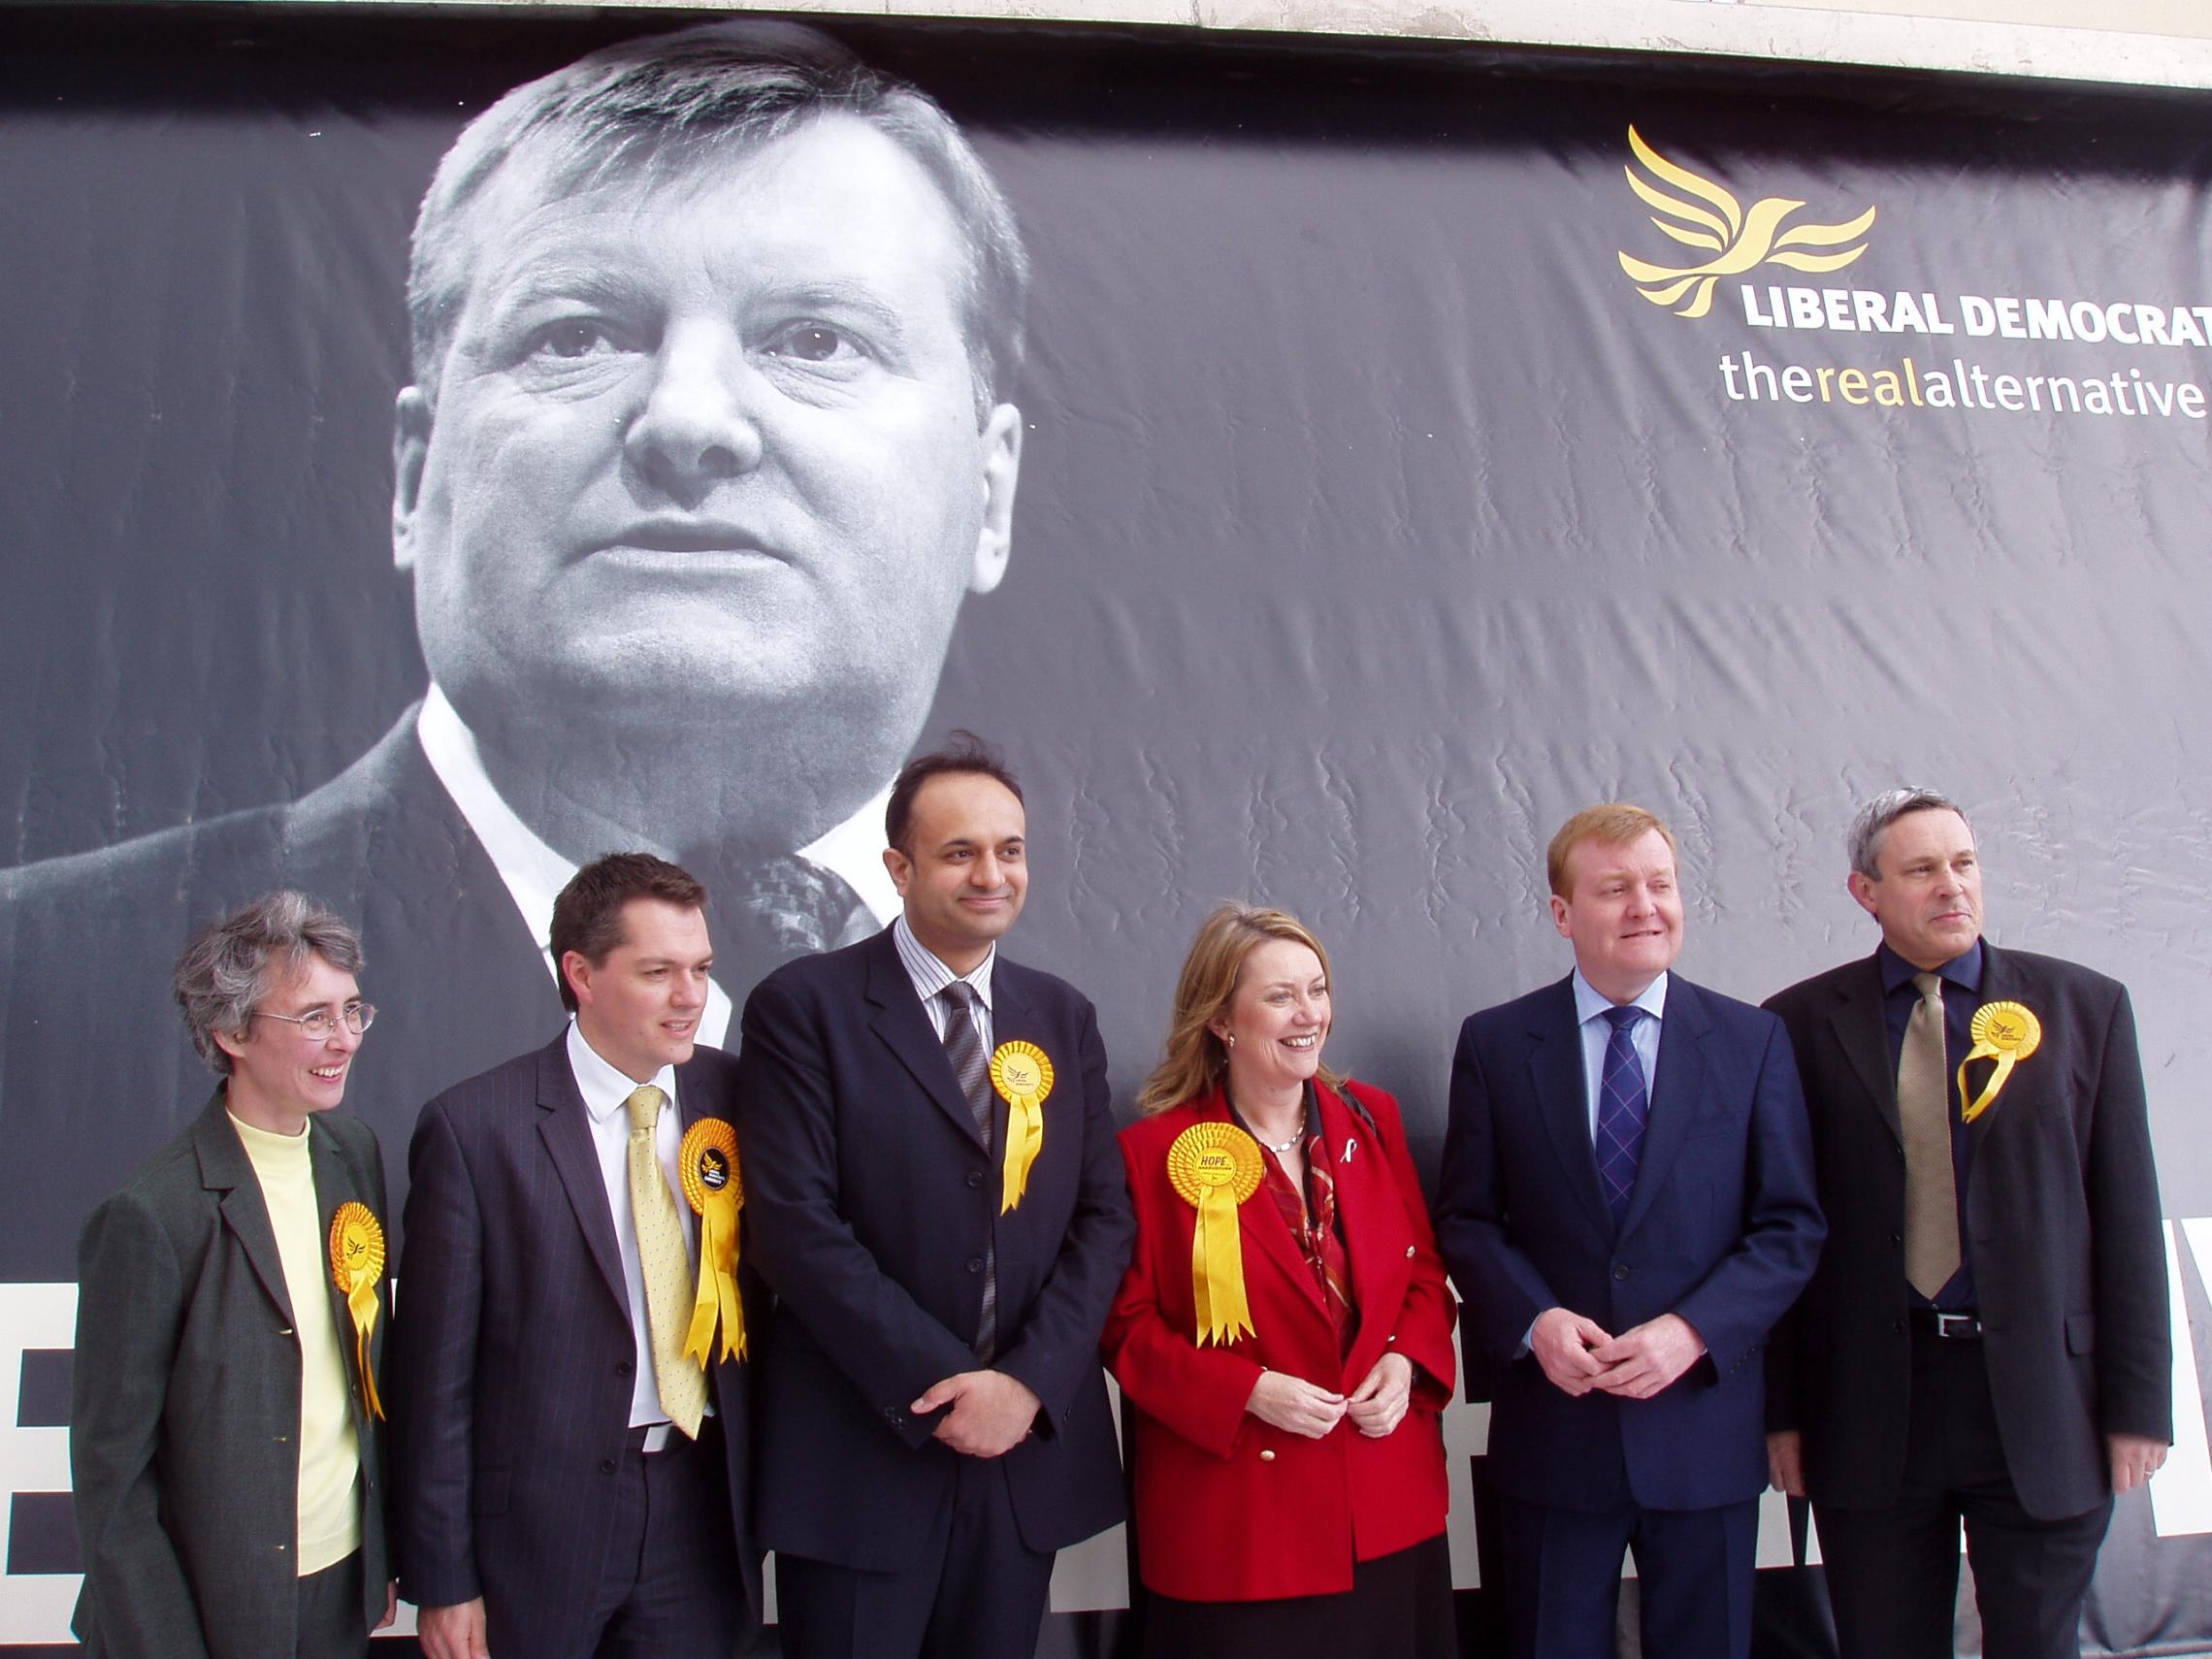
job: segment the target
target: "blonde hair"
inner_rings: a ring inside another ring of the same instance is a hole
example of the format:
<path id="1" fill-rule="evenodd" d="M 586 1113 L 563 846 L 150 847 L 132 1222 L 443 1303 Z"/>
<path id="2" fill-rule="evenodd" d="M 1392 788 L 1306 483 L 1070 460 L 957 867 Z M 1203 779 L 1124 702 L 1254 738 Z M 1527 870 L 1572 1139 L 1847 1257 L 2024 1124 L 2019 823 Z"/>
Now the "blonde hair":
<path id="1" fill-rule="evenodd" d="M 1574 848 L 1585 840 L 1609 846 L 1626 846 L 1656 830 L 1678 860 L 1680 850 L 1670 828 L 1653 813 L 1630 803 L 1609 802 L 1587 808 L 1572 816 L 1553 836 L 1546 851 L 1547 876 L 1550 892 L 1563 898 L 1573 899 L 1566 878 L 1567 862 Z"/>
<path id="2" fill-rule="evenodd" d="M 1136 1104 L 1140 1115 L 1155 1114 L 1204 1094 L 1226 1070 L 1227 1050 L 1209 1025 L 1225 1012 L 1234 994 L 1244 964 L 1253 950 L 1274 939 L 1285 940 L 1309 947 L 1319 960 L 1325 980 L 1331 977 L 1327 954 L 1316 936 L 1290 913 L 1226 901 L 1210 914 L 1200 926 L 1187 954 L 1177 986 L 1164 1057 L 1140 1090 Z M 1341 1078 L 1323 1066 L 1318 1078 L 1332 1089 L 1341 1088 Z"/>

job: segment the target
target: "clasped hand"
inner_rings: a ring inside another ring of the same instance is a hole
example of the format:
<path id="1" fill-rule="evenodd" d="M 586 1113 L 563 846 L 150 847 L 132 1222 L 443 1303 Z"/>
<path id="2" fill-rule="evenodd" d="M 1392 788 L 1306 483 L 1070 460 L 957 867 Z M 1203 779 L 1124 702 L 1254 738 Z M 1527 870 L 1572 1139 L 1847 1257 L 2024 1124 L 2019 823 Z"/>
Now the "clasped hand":
<path id="1" fill-rule="evenodd" d="M 1247 1412 L 1275 1427 L 1305 1438 L 1321 1440 L 1347 1415 L 1363 1436 L 1382 1439 L 1396 1430 L 1410 1407 L 1413 1365 L 1402 1355 L 1391 1351 L 1381 1356 L 1350 1397 L 1325 1389 L 1299 1378 L 1271 1370 L 1262 1372 L 1247 1401 Z"/>
<path id="2" fill-rule="evenodd" d="M 933 1436 L 958 1453 L 986 1458 L 1001 1456 L 1027 1438 L 1041 1408 L 1041 1401 L 1027 1385 L 1008 1375 L 992 1369 L 960 1373 L 936 1382 L 908 1408 L 919 1416 L 950 1404 L 952 1408 L 933 1429 Z"/>
<path id="3" fill-rule="evenodd" d="M 1540 1316 L 1531 1334 L 1531 1349 L 1548 1380 L 1568 1395 L 1578 1397 L 1595 1389 L 1628 1399 L 1647 1399 L 1673 1383 L 1707 1351 L 1704 1342 L 1682 1317 L 1668 1313 L 1614 1337 L 1590 1318 L 1556 1306 Z"/>

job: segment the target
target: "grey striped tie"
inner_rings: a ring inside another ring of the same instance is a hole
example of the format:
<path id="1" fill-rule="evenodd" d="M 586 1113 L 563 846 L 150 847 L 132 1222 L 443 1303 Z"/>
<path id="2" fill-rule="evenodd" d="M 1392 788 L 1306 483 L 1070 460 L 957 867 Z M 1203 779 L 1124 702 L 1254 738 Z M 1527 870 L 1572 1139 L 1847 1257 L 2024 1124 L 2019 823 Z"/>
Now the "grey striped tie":
<path id="1" fill-rule="evenodd" d="M 977 992 L 966 981 L 954 981 L 939 993 L 947 1005 L 943 1045 L 955 1075 L 967 1101 L 988 1158 L 993 1157 L 993 1099 L 980 1032 L 972 1011 Z M 995 1237 L 987 1240 L 982 1258 L 983 1286 L 980 1317 L 972 1349 L 979 1362 L 988 1366 L 995 1353 L 996 1319 Z"/>

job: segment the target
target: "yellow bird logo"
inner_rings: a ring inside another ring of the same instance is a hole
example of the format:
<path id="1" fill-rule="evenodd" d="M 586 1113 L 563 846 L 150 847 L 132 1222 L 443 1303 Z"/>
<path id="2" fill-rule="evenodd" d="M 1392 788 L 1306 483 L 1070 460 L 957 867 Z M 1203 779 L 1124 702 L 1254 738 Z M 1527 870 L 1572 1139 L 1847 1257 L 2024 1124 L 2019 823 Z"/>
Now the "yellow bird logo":
<path id="1" fill-rule="evenodd" d="M 1771 263 L 1808 273 L 1829 273 L 1849 265 L 1867 250 L 1864 237 L 1877 214 L 1873 206 L 1847 223 L 1783 225 L 1805 203 L 1782 197 L 1762 198 L 1745 211 L 1729 189 L 1659 155 L 1631 125 L 1628 130 L 1630 149 L 1649 177 L 1641 176 L 1634 165 L 1623 168 L 1631 189 L 1654 211 L 1650 222 L 1674 241 L 1712 254 L 1703 264 L 1672 268 L 1619 253 L 1620 267 L 1651 304 L 1675 309 L 1675 315 L 1696 318 L 1708 312 L 1716 280 Z"/>

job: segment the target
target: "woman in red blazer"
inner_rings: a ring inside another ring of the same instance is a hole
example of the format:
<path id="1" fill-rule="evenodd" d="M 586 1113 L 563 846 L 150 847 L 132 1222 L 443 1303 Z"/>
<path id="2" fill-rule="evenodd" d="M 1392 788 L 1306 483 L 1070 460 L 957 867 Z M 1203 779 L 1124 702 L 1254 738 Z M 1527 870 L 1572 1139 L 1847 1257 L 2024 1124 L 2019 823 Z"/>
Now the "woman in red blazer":
<path id="1" fill-rule="evenodd" d="M 1106 1363 L 1137 1409 L 1132 1462 L 1140 1575 L 1147 1589 L 1142 1650 L 1159 1658 L 1321 1655 L 1329 1659 L 1438 1659 L 1456 1652 L 1445 1523 L 1448 1486 L 1439 1417 L 1453 1385 L 1452 1305 L 1395 1103 L 1386 1092 L 1338 1079 L 1319 1063 L 1331 1021 L 1327 964 L 1318 940 L 1284 912 L 1225 904 L 1203 923 L 1182 971 L 1165 1058 L 1138 1098 L 1143 1117 L 1120 1137 L 1140 1229 L 1134 1254 L 1102 1336 Z M 1224 1331 L 1200 1341 L 1197 1279 Z M 1211 1275 L 1193 1266 L 1193 1235 L 1205 1231 Z"/>

